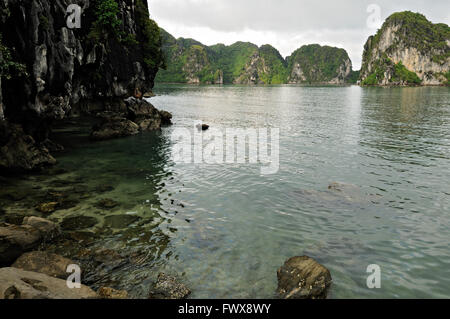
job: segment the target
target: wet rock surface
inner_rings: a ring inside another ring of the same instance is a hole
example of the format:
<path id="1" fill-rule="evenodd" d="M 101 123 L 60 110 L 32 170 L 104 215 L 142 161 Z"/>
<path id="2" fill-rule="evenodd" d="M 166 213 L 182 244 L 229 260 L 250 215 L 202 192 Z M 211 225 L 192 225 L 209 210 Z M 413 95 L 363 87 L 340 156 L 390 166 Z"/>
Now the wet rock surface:
<path id="1" fill-rule="evenodd" d="M 111 118 L 104 121 L 100 124 L 94 127 L 91 135 L 91 139 L 95 141 L 99 141 L 118 138 L 135 135 L 139 133 L 139 126 L 135 123 L 125 118 Z"/>
<path id="2" fill-rule="evenodd" d="M 22 225 L 0 224 L 0 265 L 9 265 L 21 255 L 38 247 L 39 244 L 45 240 L 52 239 L 59 235 L 59 227 L 54 223 L 45 219 L 36 217 L 25 217 Z"/>
<path id="3" fill-rule="evenodd" d="M 35 251 L 33 252 L 25 253 L 16 260 L 12 266 L 14 268 L 45 274 L 49 276 L 62 279 L 66 279 L 70 275 L 66 272 L 68 266 L 75 263 L 71 260 L 58 255 L 47 252 L 41 251 Z"/>
<path id="4" fill-rule="evenodd" d="M 149 294 L 149 299 L 173 299 L 171 300 L 180 299 L 186 299 L 192 292 L 184 285 L 177 281 L 175 277 L 170 276 L 163 273 L 159 273 L 157 281 L 155 285 L 151 290 Z"/>
<path id="5" fill-rule="evenodd" d="M 277 292 L 280 298 L 285 299 L 326 299 L 329 288 L 332 282 L 330 271 L 322 265 L 318 263 L 313 259 L 306 256 L 294 257 L 287 260 L 283 266 L 277 271 L 278 283 L 278 287 Z"/>
<path id="6" fill-rule="evenodd" d="M 85 216 L 82 215 L 78 216 L 73 216 L 67 217 L 63 220 L 61 224 L 61 228 L 65 231 L 72 230 L 78 230 L 91 228 L 96 225 L 97 225 L 98 221 L 95 217 L 89 216 Z"/>
<path id="7" fill-rule="evenodd" d="M 40 243 L 42 239 L 42 236 L 40 231 L 28 225 L 20 225 L 0 224 L 0 265 L 9 265 L 24 252 L 29 251 L 37 247 Z"/>
<path id="8" fill-rule="evenodd" d="M 40 169 L 44 167 L 56 164 L 56 160 L 51 156 L 47 148 L 38 144 L 33 137 L 25 133 L 21 126 L 13 124 L 9 124 L 4 121 L 0 121 L 0 170 L 17 171 L 26 171 Z"/>
<path id="9" fill-rule="evenodd" d="M 97 292 L 99 298 L 104 299 L 128 299 L 128 292 L 124 290 L 117 290 L 112 288 L 106 287 L 101 287 Z"/>
<path id="10" fill-rule="evenodd" d="M 0 268 L 0 299 L 90 299 L 99 297 L 93 290 L 86 286 L 82 285 L 80 289 L 71 289 L 67 287 L 66 280 L 59 279 L 40 273 L 26 271 L 15 268 Z"/>

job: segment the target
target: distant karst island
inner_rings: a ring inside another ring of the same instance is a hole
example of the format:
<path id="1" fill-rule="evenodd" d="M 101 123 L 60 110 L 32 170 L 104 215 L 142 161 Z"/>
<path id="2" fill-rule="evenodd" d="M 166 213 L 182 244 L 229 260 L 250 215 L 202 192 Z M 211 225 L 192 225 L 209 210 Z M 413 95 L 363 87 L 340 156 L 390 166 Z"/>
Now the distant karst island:
<path id="1" fill-rule="evenodd" d="M 406 11 L 392 14 L 374 36 L 369 37 L 365 46 L 361 72 L 353 70 L 351 61 L 345 49 L 316 44 L 304 45 L 284 59 L 276 48 L 268 44 L 259 47 L 250 42 L 237 42 L 229 46 L 222 44 L 207 46 L 195 40 L 182 38 L 177 39 L 161 28 L 162 46 L 168 68 L 159 71 L 155 81 L 162 83 L 219 84 L 306 84 L 310 83 L 323 84 L 359 84 L 368 86 L 429 85 L 449 85 L 450 77 L 450 28 L 445 24 L 434 24 L 426 19 L 422 14 Z"/>

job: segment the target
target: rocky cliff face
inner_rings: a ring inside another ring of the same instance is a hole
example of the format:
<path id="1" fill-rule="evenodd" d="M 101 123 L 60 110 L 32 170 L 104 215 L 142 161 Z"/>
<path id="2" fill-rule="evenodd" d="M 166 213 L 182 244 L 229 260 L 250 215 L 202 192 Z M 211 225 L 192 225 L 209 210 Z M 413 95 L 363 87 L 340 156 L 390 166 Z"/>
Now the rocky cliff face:
<path id="1" fill-rule="evenodd" d="M 294 52 L 291 56 L 287 58 L 288 62 L 288 71 L 289 73 L 288 82 L 293 84 L 306 83 L 317 83 L 340 84 L 347 83 L 352 72 L 352 63 L 346 51 L 342 49 L 314 44 L 315 45 L 310 45 L 304 46 Z"/>
<path id="2" fill-rule="evenodd" d="M 140 97 L 146 92 L 152 89 L 155 76 L 163 61 L 160 47 L 161 43 L 158 25 L 149 19 L 147 0 L 81 0 L 77 1 L 65 0 L 0 0 L 0 27 L 3 44 L 11 54 L 12 62 L 24 67 L 23 72 L 11 76 L 2 73 L 0 119 L 3 113 L 7 121 L 22 126 L 25 133 L 33 138 L 37 144 L 43 142 L 48 138 L 51 121 L 69 116 L 123 108 L 123 99 L 133 95 Z M 67 7 L 73 3 L 78 3 L 82 7 L 81 29 L 69 29 L 67 25 Z"/>
<path id="3" fill-rule="evenodd" d="M 430 85 L 440 85 L 448 83 L 448 79 L 450 68 L 450 28 L 444 24 L 433 24 L 420 14 L 409 12 L 402 12 L 391 15 L 375 36 L 371 36 L 365 45 L 362 68 L 360 78 L 362 84 L 373 85 L 409 85 L 413 84 Z"/>

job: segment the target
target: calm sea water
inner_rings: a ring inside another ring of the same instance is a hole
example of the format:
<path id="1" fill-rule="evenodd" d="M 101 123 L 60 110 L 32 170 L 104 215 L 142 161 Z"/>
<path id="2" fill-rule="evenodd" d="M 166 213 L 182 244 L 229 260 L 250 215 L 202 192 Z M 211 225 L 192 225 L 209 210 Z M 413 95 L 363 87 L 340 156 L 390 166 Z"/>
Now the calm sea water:
<path id="1" fill-rule="evenodd" d="M 450 298 L 450 88 L 404 88 L 316 87 L 280 86 L 268 87 L 160 85 L 155 88 L 156 97 L 150 100 L 156 107 L 174 113 L 174 126 L 154 134 L 147 134 L 120 140 L 90 144 L 81 137 L 71 143 L 71 151 L 59 157 L 60 166 L 71 170 L 71 176 L 81 176 L 87 184 L 102 182 L 114 186 L 114 191 L 103 196 L 114 198 L 122 204 L 112 214 L 138 214 L 144 221 L 113 233 L 97 245 L 122 250 L 138 249 L 152 256 L 144 263 L 114 270 L 112 276 L 136 297 L 143 297 L 150 281 L 160 271 L 178 275 L 193 291 L 192 298 L 272 298 L 277 287 L 276 271 L 289 256 L 309 255 L 330 269 L 334 282 L 330 298 Z M 248 164 L 205 165 L 177 164 L 170 159 L 173 143 L 170 137 L 176 127 L 192 128 L 194 120 L 202 120 L 217 129 L 271 127 L 280 129 L 280 171 L 275 175 L 260 176 L 260 166 Z M 382 271 L 382 288 L 371 290 L 366 287 L 367 266 L 378 263 Z M 73 211 L 55 213 L 55 218 L 77 213 L 96 215 L 99 211 L 88 201 Z M 345 183 L 341 192 L 327 190 L 331 182 Z"/>

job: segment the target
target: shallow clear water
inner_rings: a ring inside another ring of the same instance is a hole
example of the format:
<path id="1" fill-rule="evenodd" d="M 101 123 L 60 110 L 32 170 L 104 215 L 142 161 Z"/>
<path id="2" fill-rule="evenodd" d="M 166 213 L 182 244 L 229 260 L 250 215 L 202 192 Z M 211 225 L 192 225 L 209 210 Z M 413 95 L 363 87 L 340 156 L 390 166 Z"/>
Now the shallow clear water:
<path id="1" fill-rule="evenodd" d="M 176 126 L 192 126 L 192 121 L 200 119 L 214 127 L 280 127 L 280 171 L 276 175 L 260 176 L 258 166 L 244 165 L 197 166 L 189 165 L 174 165 L 170 169 L 177 182 L 166 186 L 174 193 L 181 190 L 175 197 L 187 205 L 172 221 L 179 231 L 172 243 L 178 259 L 172 263 L 174 268 L 185 273 L 193 288 L 194 297 L 271 297 L 276 287 L 276 270 L 286 258 L 298 255 L 309 255 L 331 269 L 334 282 L 331 298 L 450 297 L 450 98 L 450 88 L 407 88 L 311 87 L 280 86 L 270 87 L 217 87 L 161 86 L 156 89 L 158 96 L 151 101 L 156 106 L 173 112 Z M 382 290 L 368 290 L 366 284 L 366 269 L 369 264 L 379 264 L 382 270 Z M 341 194 L 328 192 L 327 187 L 333 181 L 352 185 Z M 188 225 L 185 218 L 193 220 Z"/>
<path id="2" fill-rule="evenodd" d="M 53 213 L 55 219 L 74 214 L 86 214 L 102 218 L 106 215 L 138 215 L 142 220 L 124 229 L 114 229 L 93 245 L 125 251 L 137 250 L 143 257 L 141 262 L 120 267 L 110 272 L 118 288 L 126 288 L 136 297 L 144 297 L 150 283 L 160 271 L 178 275 L 193 291 L 192 298 L 271 298 L 277 286 L 276 271 L 288 257 L 302 255 L 313 257 L 330 269 L 334 281 L 330 298 L 450 298 L 450 88 L 404 88 L 316 87 L 280 86 L 268 87 L 160 85 L 155 88 L 156 97 L 150 100 L 156 107 L 173 113 L 175 125 L 162 131 L 119 140 L 90 144 L 82 128 L 78 136 L 71 131 L 65 142 L 69 151 L 59 156 L 59 166 L 71 171 L 64 178 L 79 178 L 87 188 L 99 184 L 113 185 L 114 190 L 94 197 L 73 208 Z M 215 128 L 280 128 L 280 169 L 277 174 L 261 176 L 260 166 L 249 164 L 200 165 L 173 163 L 171 155 L 173 144 L 171 133 L 178 127 L 192 128 L 194 120 L 201 120 Z M 366 269 L 369 264 L 379 264 L 382 270 L 382 289 L 369 290 L 366 285 Z M 121 205 L 106 213 L 93 206 L 99 198 L 113 198 Z M 332 181 L 344 184 L 342 192 L 327 189 Z"/>

